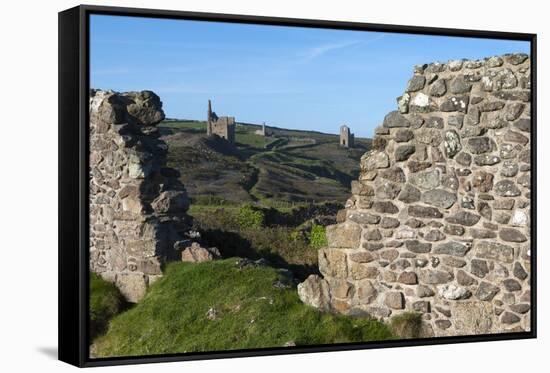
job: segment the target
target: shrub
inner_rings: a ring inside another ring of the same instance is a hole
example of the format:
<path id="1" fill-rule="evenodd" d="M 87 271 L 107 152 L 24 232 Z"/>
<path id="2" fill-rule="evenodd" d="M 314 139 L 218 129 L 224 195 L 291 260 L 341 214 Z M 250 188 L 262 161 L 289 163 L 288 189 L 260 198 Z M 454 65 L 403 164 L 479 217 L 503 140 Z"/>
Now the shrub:
<path id="1" fill-rule="evenodd" d="M 249 204 L 244 204 L 239 210 L 237 214 L 237 219 L 240 229 L 246 229 L 251 228 L 258 229 L 262 227 L 264 223 L 265 217 L 263 212 L 259 209 Z"/>
<path id="2" fill-rule="evenodd" d="M 109 323 L 110 319 L 121 311 L 124 303 L 124 299 L 115 285 L 104 280 L 98 275 L 94 273 L 91 273 L 90 280 L 90 331 L 92 339 L 105 332 Z"/>
<path id="3" fill-rule="evenodd" d="M 328 244 L 326 234 L 326 230 L 324 226 L 313 224 L 309 235 L 310 246 L 317 249 L 324 247 Z"/>

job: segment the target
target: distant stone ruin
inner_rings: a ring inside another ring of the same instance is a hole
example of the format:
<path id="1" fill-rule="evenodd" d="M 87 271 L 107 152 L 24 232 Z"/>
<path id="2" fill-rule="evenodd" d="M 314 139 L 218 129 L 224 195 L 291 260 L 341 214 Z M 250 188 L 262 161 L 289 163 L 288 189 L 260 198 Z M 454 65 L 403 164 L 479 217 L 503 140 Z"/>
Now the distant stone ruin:
<path id="1" fill-rule="evenodd" d="M 129 302 L 137 302 L 144 296 L 147 286 L 161 276 L 163 263 L 169 259 L 180 259 L 182 250 L 192 244 L 186 236 L 190 226 L 190 218 L 186 213 L 188 206 L 188 198 L 184 187 L 179 181 L 179 172 L 165 166 L 168 146 L 160 139 L 156 125 L 165 118 L 159 96 L 149 91 L 121 93 L 92 90 L 90 96 L 90 239 L 90 269 L 116 285 Z"/>
<path id="2" fill-rule="evenodd" d="M 269 134 L 266 128 L 265 122 L 263 122 L 262 125 L 261 129 L 257 130 L 254 133 L 257 135 L 264 136 L 269 136 Z"/>
<path id="3" fill-rule="evenodd" d="M 208 100 L 207 127 L 207 136 L 216 135 L 226 140 L 231 143 L 235 143 L 235 118 L 226 116 L 222 117 L 218 117 L 215 112 L 212 111 L 211 100 Z"/>
<path id="4" fill-rule="evenodd" d="M 328 247 L 319 251 L 319 268 L 323 277 L 313 275 L 297 287 L 301 300 L 319 309 L 350 315 L 368 314 L 384 320 L 407 311 L 422 313 L 424 336 L 467 335 L 530 330 L 531 317 L 530 261 L 531 171 L 531 113 L 530 58 L 524 54 L 510 54 L 481 60 L 460 60 L 416 66 L 403 96 L 398 98 L 398 110 L 387 114 L 373 141 L 373 150 L 362 156 L 360 178 L 352 183 L 351 196 L 338 216 L 338 224 L 327 227 Z"/>
<path id="5" fill-rule="evenodd" d="M 354 146 L 354 135 L 346 125 L 342 125 L 340 128 L 340 146 L 348 148 L 353 148 Z"/>

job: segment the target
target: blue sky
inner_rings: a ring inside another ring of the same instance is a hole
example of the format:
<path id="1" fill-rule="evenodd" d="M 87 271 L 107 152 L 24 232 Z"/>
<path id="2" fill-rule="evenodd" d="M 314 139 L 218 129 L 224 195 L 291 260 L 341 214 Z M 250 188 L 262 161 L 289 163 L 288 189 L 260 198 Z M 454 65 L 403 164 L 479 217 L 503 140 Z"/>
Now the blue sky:
<path id="1" fill-rule="evenodd" d="M 396 108 L 396 98 L 402 94 L 416 64 L 463 58 L 480 58 L 512 52 L 529 52 L 529 42 L 368 32 L 238 24 L 96 15 L 92 15 L 90 26 L 91 87 L 124 91 L 149 89 L 160 95 L 167 117 L 205 120 L 208 99 L 213 99 L 213 108 L 218 114 L 235 116 L 238 121 L 256 123 L 299 129 L 311 129 L 337 134 L 340 124 L 347 124 L 358 137 L 370 137 L 386 113 Z"/>

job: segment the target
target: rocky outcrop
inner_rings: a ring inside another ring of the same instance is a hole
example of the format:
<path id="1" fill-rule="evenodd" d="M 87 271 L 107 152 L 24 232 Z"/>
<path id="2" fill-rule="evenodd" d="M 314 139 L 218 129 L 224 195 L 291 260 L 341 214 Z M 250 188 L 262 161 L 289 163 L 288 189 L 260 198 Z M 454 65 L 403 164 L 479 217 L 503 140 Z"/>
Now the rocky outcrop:
<path id="1" fill-rule="evenodd" d="M 437 336 L 477 334 L 529 330 L 530 326 L 530 127 L 530 60 L 527 55 L 515 54 L 475 61 L 460 60 L 417 66 L 404 94 L 397 99 L 398 109 L 388 114 L 373 140 L 373 150 L 362 156 L 360 178 L 352 183 L 352 194 L 336 225 L 327 227 L 328 247 L 319 251 L 319 269 L 324 278 L 310 278 L 300 286 L 300 297 L 304 302 L 321 309 L 346 314 L 367 314 L 383 319 L 408 311 L 423 313 L 424 324 Z"/>
<path id="2" fill-rule="evenodd" d="M 178 181 L 178 171 L 166 167 L 167 144 L 159 139 L 158 130 L 155 125 L 165 118 L 159 96 L 149 91 L 121 93 L 91 90 L 90 98 L 90 268 L 107 280 L 116 284 L 127 299 L 132 302 L 139 301 L 145 293 L 147 286 L 162 275 L 162 264 L 169 259 L 179 259 L 184 245 L 178 243 L 186 239 L 186 234 L 191 220 L 187 214 L 188 200 L 184 186 Z"/>

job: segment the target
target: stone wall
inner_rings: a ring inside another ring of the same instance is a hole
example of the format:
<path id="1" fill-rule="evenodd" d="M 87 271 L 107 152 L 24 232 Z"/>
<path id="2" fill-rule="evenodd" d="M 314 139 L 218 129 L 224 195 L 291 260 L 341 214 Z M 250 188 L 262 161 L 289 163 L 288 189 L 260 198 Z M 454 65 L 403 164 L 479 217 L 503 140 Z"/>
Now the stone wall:
<path id="1" fill-rule="evenodd" d="M 311 276 L 298 287 L 300 299 L 322 310 L 350 314 L 368 314 L 385 320 L 406 311 L 422 312 L 424 323 L 424 335 L 465 335 L 530 330 L 530 97 L 530 59 L 525 54 L 512 54 L 480 60 L 464 60 L 416 66 L 404 94 L 397 101 L 398 110 L 389 113 L 376 131 L 372 150 L 362 157 L 360 178 L 352 184 L 351 196 L 338 216 L 338 224 L 327 227 L 328 247 L 319 251 L 319 268 L 323 277 Z"/>
<path id="2" fill-rule="evenodd" d="M 135 302 L 142 298 L 148 285 L 162 274 L 162 266 L 166 259 L 179 258 L 182 248 L 189 243 L 185 236 L 190 224 L 186 211 L 188 207 L 188 199 L 184 188 L 178 180 L 178 172 L 165 166 L 168 146 L 160 139 L 155 125 L 164 119 L 161 100 L 151 91 L 122 93 L 92 90 L 90 98 L 90 268 L 107 280 L 115 283 L 129 301 Z"/>

